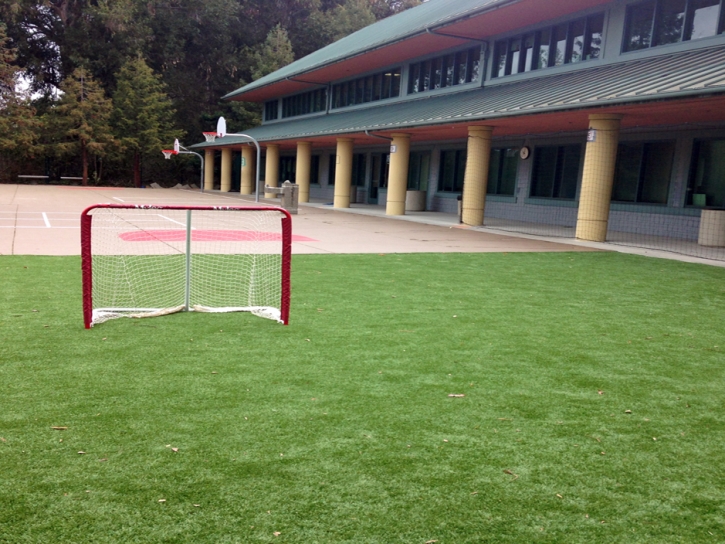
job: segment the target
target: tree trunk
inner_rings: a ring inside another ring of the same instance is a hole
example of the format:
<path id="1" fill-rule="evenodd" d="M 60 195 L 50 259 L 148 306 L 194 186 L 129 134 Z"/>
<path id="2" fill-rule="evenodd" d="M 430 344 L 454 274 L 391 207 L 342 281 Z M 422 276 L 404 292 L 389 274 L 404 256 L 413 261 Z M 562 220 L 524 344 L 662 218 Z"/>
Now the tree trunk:
<path id="1" fill-rule="evenodd" d="M 140 188 L 141 186 L 140 158 L 140 155 L 138 151 L 134 151 L 134 156 L 133 168 L 134 176 L 134 184 L 136 188 Z"/>
<path id="2" fill-rule="evenodd" d="M 87 187 L 88 183 L 88 161 L 86 145 L 84 140 L 81 140 L 82 165 L 82 185 Z"/>

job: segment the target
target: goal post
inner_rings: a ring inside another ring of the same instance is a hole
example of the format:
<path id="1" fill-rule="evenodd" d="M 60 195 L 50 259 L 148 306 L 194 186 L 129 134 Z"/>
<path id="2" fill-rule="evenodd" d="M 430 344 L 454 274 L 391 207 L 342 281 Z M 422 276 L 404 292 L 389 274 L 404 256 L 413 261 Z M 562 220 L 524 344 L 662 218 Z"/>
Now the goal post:
<path id="1" fill-rule="evenodd" d="M 288 324 L 290 302 L 291 234 L 291 216 L 285 209 L 274 207 L 190 206 L 154 205 L 96 204 L 81 213 L 81 245 L 84 323 L 86 328 L 119 317 L 153 317 L 181 311 L 220 312 L 242 311 Z"/>

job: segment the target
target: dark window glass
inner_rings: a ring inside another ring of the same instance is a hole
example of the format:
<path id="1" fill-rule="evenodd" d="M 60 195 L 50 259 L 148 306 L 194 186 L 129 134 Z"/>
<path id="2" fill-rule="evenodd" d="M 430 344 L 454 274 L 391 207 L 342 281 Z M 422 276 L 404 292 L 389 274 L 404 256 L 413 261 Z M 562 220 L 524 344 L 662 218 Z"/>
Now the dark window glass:
<path id="1" fill-rule="evenodd" d="M 294 182 L 296 178 L 296 161 L 295 157 L 280 157 L 279 174 L 279 182 L 289 181 Z"/>
<path id="2" fill-rule="evenodd" d="M 365 103 L 365 78 L 361 78 L 356 81 L 355 100 L 355 104 L 360 104 Z"/>
<path id="3" fill-rule="evenodd" d="M 431 88 L 437 89 L 441 88 L 443 83 L 443 58 L 438 58 L 432 61 L 433 77 L 433 87 Z"/>
<path id="4" fill-rule="evenodd" d="M 641 4 L 630 6 L 627 10 L 626 20 L 624 50 L 631 51 L 648 48 L 651 44 L 652 31 L 655 9 L 655 1 L 652 0 Z"/>
<path id="5" fill-rule="evenodd" d="M 474 48 L 469 55 L 469 67 L 470 79 L 467 81 L 477 81 L 479 77 L 480 73 L 481 64 L 480 57 L 480 48 Z"/>
<path id="6" fill-rule="evenodd" d="M 725 208 L 725 139 L 716 139 L 714 140 L 696 140 L 693 148 L 692 163 L 692 170 L 689 183 L 687 205 Z"/>
<path id="7" fill-rule="evenodd" d="M 585 53 L 585 59 L 597 59 L 601 57 L 601 52 L 603 40 L 604 15 L 600 14 L 588 18 L 587 23 L 587 31 Z"/>
<path id="8" fill-rule="evenodd" d="M 550 55 L 551 29 L 546 29 L 538 32 L 538 38 L 539 42 L 537 58 L 536 59 L 537 63 L 535 68 L 545 68 L 549 66 Z"/>
<path id="9" fill-rule="evenodd" d="M 463 187 L 463 181 L 465 173 L 466 155 L 466 150 L 441 151 L 441 159 L 438 192 L 461 192 Z"/>
<path id="10" fill-rule="evenodd" d="M 336 154 L 332 154 L 329 156 L 328 169 L 328 186 L 332 186 L 335 184 L 336 166 L 338 157 Z"/>
<path id="11" fill-rule="evenodd" d="M 555 26 L 553 33 L 554 35 L 554 58 L 551 65 L 556 66 L 562 65 L 566 62 L 567 46 L 567 37 L 568 25 L 564 24 Z"/>
<path id="12" fill-rule="evenodd" d="M 415 93 L 419 92 L 420 68 L 421 68 L 419 63 L 415 63 L 410 66 L 409 80 L 408 93 Z"/>
<path id="13" fill-rule="evenodd" d="M 381 99 L 382 95 L 382 74 L 377 74 L 374 76 L 373 93 L 373 101 L 377 101 Z"/>
<path id="14" fill-rule="evenodd" d="M 373 101 L 373 76 L 369 76 L 365 78 L 365 81 L 364 102 L 369 102 Z"/>
<path id="15" fill-rule="evenodd" d="M 444 76 L 443 87 L 449 87 L 455 85 L 454 73 L 456 64 L 455 59 L 455 55 L 449 55 L 444 58 Z"/>
<path id="16" fill-rule="evenodd" d="M 664 45 L 681 41 L 685 18 L 686 0 L 659 0 L 658 13 L 656 21 L 654 45 Z"/>
<path id="17" fill-rule="evenodd" d="M 278 109 L 279 100 L 273 100 L 265 103 L 265 110 L 264 114 L 265 120 L 274 120 L 278 119 L 279 114 Z"/>
<path id="18" fill-rule="evenodd" d="M 398 69 L 393 70 L 391 76 L 392 80 L 391 81 L 391 92 L 390 90 L 391 97 L 396 97 L 400 96 L 401 80 L 401 71 L 398 67 Z"/>
<path id="19" fill-rule="evenodd" d="M 408 181 L 407 190 L 427 190 L 427 186 L 430 173 L 430 161 L 431 153 L 426 151 L 426 152 L 410 152 L 408 175 Z"/>
<path id="20" fill-rule="evenodd" d="M 674 142 L 626 142 L 619 144 L 612 196 L 612 201 L 662 204 L 666 204 L 669 192 L 669 185 L 674 154 Z"/>
<path id="21" fill-rule="evenodd" d="M 421 76 L 421 91 L 427 91 L 432 88 L 431 83 L 431 67 L 432 69 L 431 61 L 426 61 L 422 63 Z"/>
<path id="22" fill-rule="evenodd" d="M 506 74 L 506 70 L 508 54 L 508 41 L 500 41 L 496 43 L 495 48 L 494 58 L 496 63 L 494 67 L 494 77 L 502 77 Z"/>
<path id="23" fill-rule="evenodd" d="M 578 179 L 581 151 L 581 146 L 577 145 L 555 146 L 538 147 L 535 151 L 533 172 L 530 195 L 534 197 L 565 199 L 574 199 L 576 195 L 576 190 Z"/>
<path id="24" fill-rule="evenodd" d="M 569 29 L 571 45 L 570 53 L 568 55 L 568 62 L 575 63 L 584 59 L 584 45 L 585 41 L 586 19 L 581 19 L 570 23 L 570 29 Z"/>
<path id="25" fill-rule="evenodd" d="M 365 186 L 366 156 L 367 155 L 358 153 L 359 154 L 353 154 L 352 166 L 351 181 L 352 186 Z"/>
<path id="26" fill-rule="evenodd" d="M 494 148 L 491 151 L 487 189 L 488 194 L 513 196 L 515 191 L 518 162 L 518 148 Z"/>
<path id="27" fill-rule="evenodd" d="M 310 176 L 310 182 L 314 184 L 319 184 L 319 171 L 320 155 L 314 155 L 311 157 Z"/>
<path id="28" fill-rule="evenodd" d="M 392 75 L 389 71 L 383 74 L 383 99 L 391 98 Z"/>

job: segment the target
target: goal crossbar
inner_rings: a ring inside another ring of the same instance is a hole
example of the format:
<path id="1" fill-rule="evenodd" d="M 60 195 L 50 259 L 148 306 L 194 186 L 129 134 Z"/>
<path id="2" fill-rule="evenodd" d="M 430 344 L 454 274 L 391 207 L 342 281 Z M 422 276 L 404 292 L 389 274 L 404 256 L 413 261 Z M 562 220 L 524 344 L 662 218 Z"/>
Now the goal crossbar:
<path id="1" fill-rule="evenodd" d="M 97 204 L 86 208 L 81 215 L 81 244 L 84 324 L 86 328 L 115 317 L 153 317 L 181 311 L 214 312 L 244 311 L 289 324 L 291 251 L 291 215 L 280 207 L 193 206 L 165 205 Z"/>

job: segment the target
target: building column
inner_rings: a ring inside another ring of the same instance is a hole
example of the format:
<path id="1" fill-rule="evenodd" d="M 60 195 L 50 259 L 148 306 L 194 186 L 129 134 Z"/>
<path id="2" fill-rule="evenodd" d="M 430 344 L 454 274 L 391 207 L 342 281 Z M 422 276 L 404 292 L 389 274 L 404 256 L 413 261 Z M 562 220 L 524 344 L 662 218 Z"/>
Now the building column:
<path id="1" fill-rule="evenodd" d="M 606 241 L 606 237 L 619 138 L 619 132 L 622 116 L 615 114 L 591 114 L 589 118 L 589 129 L 585 154 L 582 183 L 579 199 L 579 204 L 576 231 L 576 239 L 600 242 Z"/>
<path id="2" fill-rule="evenodd" d="M 353 148 L 353 140 L 348 138 L 338 138 L 337 141 L 335 177 L 334 194 L 334 208 L 350 208 L 350 194 L 352 174 Z"/>
<path id="3" fill-rule="evenodd" d="M 388 180 L 386 210 L 386 215 L 404 215 L 408 178 L 408 173 L 410 149 L 410 135 L 405 133 L 393 133 L 390 152 L 390 163 Z"/>
<path id="4" fill-rule="evenodd" d="M 474 226 L 483 225 L 491 149 L 491 143 L 493 127 L 487 126 L 469 126 L 468 131 L 467 155 L 462 198 L 462 222 L 467 225 Z"/>
<path id="5" fill-rule="evenodd" d="M 220 188 L 221 192 L 229 192 L 231 188 L 232 176 L 232 148 L 222 148 L 221 153 L 221 181 Z"/>
<path id="6" fill-rule="evenodd" d="M 214 186 L 214 178 L 215 156 L 215 149 L 205 149 L 204 170 L 204 190 L 208 191 L 213 190 Z"/>
<path id="7" fill-rule="evenodd" d="M 309 202 L 311 167 L 311 150 L 312 146 L 311 142 L 303 141 L 299 141 L 297 144 L 296 167 L 296 182 L 299 186 L 299 191 L 298 202 Z"/>
<path id="8" fill-rule="evenodd" d="M 279 169 L 279 145 L 275 144 L 267 144 L 266 149 L 265 185 L 276 188 L 278 185 Z M 273 193 L 265 193 L 265 198 L 269 199 L 277 197 L 277 195 Z"/>
<path id="9" fill-rule="evenodd" d="M 248 145 L 242 145 L 241 150 L 242 154 L 242 158 L 240 182 L 240 194 L 244 194 L 246 195 L 255 193 L 256 169 L 256 148 Z"/>

